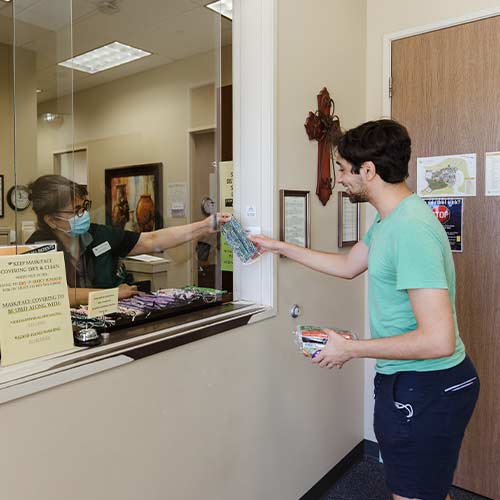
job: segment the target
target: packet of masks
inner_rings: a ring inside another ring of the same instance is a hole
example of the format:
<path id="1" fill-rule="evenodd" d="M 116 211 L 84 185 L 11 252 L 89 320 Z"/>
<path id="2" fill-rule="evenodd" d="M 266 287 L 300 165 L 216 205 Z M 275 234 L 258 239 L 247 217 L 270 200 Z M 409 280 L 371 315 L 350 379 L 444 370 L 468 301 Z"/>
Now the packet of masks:
<path id="1" fill-rule="evenodd" d="M 309 325 L 297 325 L 295 332 L 294 330 L 295 341 L 302 353 L 307 357 L 315 358 L 316 357 L 328 341 L 328 336 L 324 331 L 324 327 Z M 348 330 L 336 328 L 329 328 L 334 330 L 348 340 L 357 340 L 358 338 L 356 334 Z"/>
<path id="2" fill-rule="evenodd" d="M 244 229 L 239 221 L 233 216 L 230 221 L 222 225 L 221 231 L 230 246 L 241 262 L 245 263 L 245 264 L 253 262 L 260 254 L 252 241 L 249 240 Z"/>

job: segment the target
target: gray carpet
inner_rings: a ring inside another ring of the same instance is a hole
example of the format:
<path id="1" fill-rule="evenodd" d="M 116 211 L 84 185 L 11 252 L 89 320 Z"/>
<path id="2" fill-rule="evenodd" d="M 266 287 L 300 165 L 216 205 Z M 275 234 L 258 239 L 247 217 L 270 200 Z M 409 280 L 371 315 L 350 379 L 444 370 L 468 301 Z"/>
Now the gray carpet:
<path id="1" fill-rule="evenodd" d="M 354 466 L 320 499 L 323 500 L 391 500 L 391 496 L 386 486 L 384 476 L 383 465 L 373 458 L 364 458 L 366 459 Z M 481 496 L 475 495 L 465 491 L 453 487 L 451 493 L 452 500 L 489 500 Z"/>

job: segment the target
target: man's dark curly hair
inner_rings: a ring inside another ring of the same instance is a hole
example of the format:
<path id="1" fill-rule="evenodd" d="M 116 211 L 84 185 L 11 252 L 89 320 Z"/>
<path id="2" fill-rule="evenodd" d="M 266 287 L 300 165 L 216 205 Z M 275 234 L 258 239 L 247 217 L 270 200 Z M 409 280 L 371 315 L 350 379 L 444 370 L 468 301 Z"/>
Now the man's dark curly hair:
<path id="1" fill-rule="evenodd" d="M 407 129 L 396 121 L 387 119 L 383 119 L 375 121 L 369 121 L 344 133 L 340 139 L 337 148 L 340 155 L 352 165 L 352 172 L 358 175 L 363 162 L 372 161 L 379 176 L 387 183 L 400 183 L 408 177 L 408 165 L 411 154 L 411 141 Z"/>

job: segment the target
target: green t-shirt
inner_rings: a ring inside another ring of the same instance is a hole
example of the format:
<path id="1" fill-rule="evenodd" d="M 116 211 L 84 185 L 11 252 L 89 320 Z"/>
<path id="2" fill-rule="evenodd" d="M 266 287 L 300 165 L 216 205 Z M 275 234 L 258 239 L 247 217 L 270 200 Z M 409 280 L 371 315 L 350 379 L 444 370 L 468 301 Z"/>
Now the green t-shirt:
<path id="1" fill-rule="evenodd" d="M 455 274 L 454 263 L 449 242 L 445 231 L 427 204 L 416 195 L 412 194 L 401 201 L 393 211 L 383 220 L 378 216 L 366 234 L 363 240 L 369 248 L 368 267 L 369 290 L 368 294 L 371 338 L 381 338 L 394 336 L 417 329 L 417 323 L 409 300 L 408 289 L 433 288 L 448 289 L 452 308 L 455 327 L 456 347 L 454 354 L 448 357 L 422 360 L 393 360 L 377 359 L 376 371 L 383 374 L 391 374 L 402 371 L 429 371 L 445 369 L 456 365 L 464 359 L 465 351 L 463 343 L 459 335 L 455 307 Z"/>

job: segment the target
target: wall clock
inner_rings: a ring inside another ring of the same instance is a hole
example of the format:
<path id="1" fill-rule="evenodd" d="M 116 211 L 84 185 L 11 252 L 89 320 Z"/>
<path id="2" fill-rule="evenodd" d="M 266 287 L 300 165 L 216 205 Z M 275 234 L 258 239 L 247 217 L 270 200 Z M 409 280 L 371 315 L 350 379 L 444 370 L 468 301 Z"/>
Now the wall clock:
<path id="1" fill-rule="evenodd" d="M 7 202 L 11 209 L 16 210 L 22 211 L 29 207 L 31 203 L 29 197 L 29 191 L 27 186 L 22 185 L 18 185 L 10 188 L 6 196 Z"/>

